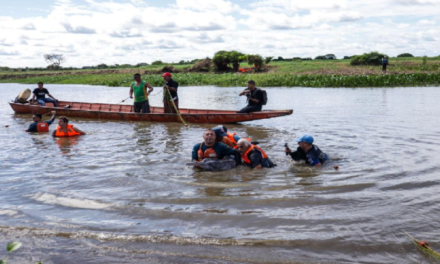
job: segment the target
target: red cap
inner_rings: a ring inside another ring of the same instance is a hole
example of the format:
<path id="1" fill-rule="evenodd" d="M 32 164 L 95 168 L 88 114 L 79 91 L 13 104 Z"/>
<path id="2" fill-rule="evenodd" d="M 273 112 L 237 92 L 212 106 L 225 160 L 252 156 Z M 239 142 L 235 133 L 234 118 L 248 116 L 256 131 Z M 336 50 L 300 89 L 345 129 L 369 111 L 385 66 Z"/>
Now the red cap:
<path id="1" fill-rule="evenodd" d="M 164 77 L 172 77 L 171 73 L 167 72 L 166 72 L 161 76 Z"/>

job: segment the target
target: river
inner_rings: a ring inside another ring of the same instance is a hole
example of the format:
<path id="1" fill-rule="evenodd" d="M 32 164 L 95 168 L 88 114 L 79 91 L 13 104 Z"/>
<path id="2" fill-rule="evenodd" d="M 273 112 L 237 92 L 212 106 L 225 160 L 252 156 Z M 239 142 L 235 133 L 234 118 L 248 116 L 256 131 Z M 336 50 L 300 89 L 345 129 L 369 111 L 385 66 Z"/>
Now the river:
<path id="1" fill-rule="evenodd" d="M 184 165 L 191 160 L 192 145 L 202 141 L 202 131 L 215 125 L 195 124 L 185 127 L 178 123 L 139 123 L 71 118 L 71 123 L 89 134 L 78 138 L 56 139 L 47 134 L 29 134 L 24 131 L 31 122 L 31 115 L 15 115 L 8 104 L 22 89 L 35 87 L 21 84 L 0 84 L 2 96 L 0 108 L 0 220 L 0 246 L 11 241 L 21 241 L 24 246 L 12 254 L 9 263 L 84 263 L 339 263 L 432 263 L 403 235 L 402 230 L 429 242 L 432 247 L 440 250 L 439 236 L 440 132 L 440 89 L 435 87 L 403 88 L 266 88 L 269 100 L 266 109 L 295 109 L 292 116 L 228 125 L 228 131 L 256 140 L 278 166 L 270 169 L 253 170 L 243 167 L 223 172 L 201 172 Z M 236 96 L 244 87 L 180 87 L 179 92 L 181 108 L 239 109 L 245 105 L 245 98 Z M 128 88 L 76 85 L 45 85 L 58 100 L 117 103 L 128 96 Z M 306 133 L 313 135 L 318 146 L 332 158 L 320 169 L 292 163 L 283 151 L 284 142 L 295 147 L 294 139 Z M 151 97 L 151 105 L 160 105 L 161 93 Z M 7 256 L 3 249 L 0 258 Z"/>

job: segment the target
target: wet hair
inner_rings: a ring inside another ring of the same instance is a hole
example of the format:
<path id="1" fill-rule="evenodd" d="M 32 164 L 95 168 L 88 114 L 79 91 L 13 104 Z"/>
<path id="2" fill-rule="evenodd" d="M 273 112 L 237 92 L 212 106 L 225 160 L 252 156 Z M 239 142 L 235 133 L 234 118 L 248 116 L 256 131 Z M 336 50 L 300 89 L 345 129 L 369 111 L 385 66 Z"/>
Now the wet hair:
<path id="1" fill-rule="evenodd" d="M 210 129 L 206 129 L 204 132 L 204 133 L 209 131 L 214 133 L 215 134 L 216 134 L 214 130 Z"/>
<path id="2" fill-rule="evenodd" d="M 142 76 L 138 73 L 137 73 L 133 75 L 136 79 L 136 77 L 140 77 Z"/>
<path id="3" fill-rule="evenodd" d="M 254 80 L 250 80 L 246 83 L 254 85 L 256 84 Z"/>
<path id="4" fill-rule="evenodd" d="M 241 145 L 243 143 L 246 147 L 250 147 L 252 145 L 251 142 L 245 139 L 240 139 L 237 143 L 237 145 Z"/>
<path id="5" fill-rule="evenodd" d="M 38 84 L 43 84 L 43 82 L 38 82 Z"/>
<path id="6" fill-rule="evenodd" d="M 68 118 L 64 116 L 60 116 L 59 119 L 62 119 L 65 124 L 66 122 L 66 125 L 69 121 Z"/>
<path id="7" fill-rule="evenodd" d="M 34 116 L 40 118 L 38 119 L 42 119 L 42 114 L 37 113 L 35 114 L 34 115 Z"/>

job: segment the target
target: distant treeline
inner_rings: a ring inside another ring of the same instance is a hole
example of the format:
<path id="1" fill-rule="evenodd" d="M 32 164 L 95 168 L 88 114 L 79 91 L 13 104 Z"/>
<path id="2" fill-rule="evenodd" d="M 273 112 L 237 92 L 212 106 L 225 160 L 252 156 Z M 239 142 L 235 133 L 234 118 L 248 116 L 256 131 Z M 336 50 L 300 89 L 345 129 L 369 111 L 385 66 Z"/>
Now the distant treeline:
<path id="1" fill-rule="evenodd" d="M 334 54 L 319 55 L 313 59 L 310 57 L 300 57 L 284 58 L 280 56 L 276 57 L 268 57 L 264 58 L 257 54 L 255 55 L 245 54 L 235 51 L 220 51 L 215 54 L 213 58 L 209 58 L 189 60 L 182 60 L 178 62 L 165 62 L 158 59 L 150 64 L 146 63 L 130 64 L 120 64 L 108 65 L 103 63 L 91 66 L 75 67 L 65 67 L 57 66 L 56 68 L 52 65 L 45 67 L 28 67 L 20 68 L 0 67 L 0 71 L 12 71 L 16 72 L 37 71 L 45 71 L 62 70 L 66 71 L 75 70 L 91 70 L 95 69 L 99 70 L 106 69 L 121 69 L 138 68 L 151 66 L 174 65 L 195 65 L 199 63 L 207 64 L 212 62 L 215 69 L 221 71 L 230 69 L 236 71 L 238 70 L 240 63 L 245 62 L 252 66 L 256 69 L 260 69 L 264 64 L 268 64 L 272 61 L 276 61 L 280 62 L 321 60 L 339 60 Z M 377 52 L 370 52 L 362 55 L 344 56 L 341 60 L 350 60 L 351 65 L 378 65 L 384 54 Z M 397 56 L 397 58 L 409 58 L 414 57 L 411 53 L 402 53 Z"/>

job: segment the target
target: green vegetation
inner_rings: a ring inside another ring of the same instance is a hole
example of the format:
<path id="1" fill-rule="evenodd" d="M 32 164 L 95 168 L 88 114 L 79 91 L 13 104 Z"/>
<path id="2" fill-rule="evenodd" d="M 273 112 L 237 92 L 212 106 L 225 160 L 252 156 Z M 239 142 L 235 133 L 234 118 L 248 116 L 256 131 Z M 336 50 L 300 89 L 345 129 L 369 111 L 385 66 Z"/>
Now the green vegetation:
<path id="1" fill-rule="evenodd" d="M 12 252 L 12 251 L 16 250 L 21 247 L 22 243 L 20 242 L 11 242 L 7 244 L 6 248 L 8 252 L 8 258 L 7 256 L 6 260 L 0 260 L 0 264 L 7 264 L 7 260 L 8 261 L 10 256 Z"/>
<path id="2" fill-rule="evenodd" d="M 381 65 L 382 63 L 382 58 L 387 55 L 377 52 L 372 52 L 368 53 L 364 53 L 363 55 L 358 55 L 351 58 L 351 60 L 350 64 L 354 66 L 359 65 Z"/>
<path id="3" fill-rule="evenodd" d="M 208 58 L 201 60 L 194 60 L 195 64 L 149 65 L 120 69 L 103 68 L 105 69 L 42 71 L 12 71 L 4 68 L 0 68 L 0 82 L 7 83 L 11 82 L 30 84 L 34 85 L 40 81 L 51 84 L 83 84 L 128 87 L 131 82 L 134 73 L 141 73 L 144 79 L 156 87 L 164 85 L 161 75 L 164 69 L 172 69 L 173 77 L 183 86 L 207 85 L 230 86 L 244 86 L 249 79 L 254 79 L 259 87 L 282 86 L 290 87 L 294 86 L 311 87 L 372 87 L 440 85 L 440 57 L 400 57 L 398 58 L 389 58 L 389 62 L 387 74 L 383 75 L 380 66 L 370 65 L 350 66 L 350 60 L 345 59 L 327 60 L 304 60 L 300 59 L 292 60 L 274 60 L 262 67 L 261 72 L 238 73 L 230 72 L 217 73 L 213 72 L 212 60 Z"/>
<path id="4" fill-rule="evenodd" d="M 398 58 L 403 57 L 415 57 L 411 54 L 409 53 L 405 53 L 401 54 L 397 56 Z"/>
<path id="5" fill-rule="evenodd" d="M 440 85 L 440 73 L 422 73 L 374 75 L 318 75 L 314 74 L 302 75 L 295 75 L 284 73 L 264 73 L 251 75 L 230 73 L 218 74 L 186 73 L 183 73 L 172 76 L 178 81 L 181 86 L 193 86 L 206 85 L 229 86 L 244 86 L 249 79 L 255 80 L 258 86 L 263 87 L 278 86 L 323 87 L 375 87 L 398 86 Z M 104 75 L 62 75 L 35 77 L 20 79 L 20 83 L 31 84 L 35 84 L 39 81 L 46 83 L 71 84 L 84 84 L 99 85 L 119 87 L 129 86 L 132 81 L 132 74 L 106 74 Z M 162 86 L 164 82 L 162 76 L 157 75 L 143 75 L 144 79 L 154 86 Z"/>

